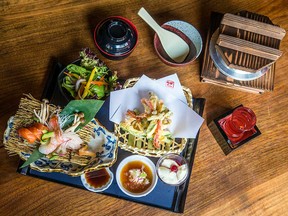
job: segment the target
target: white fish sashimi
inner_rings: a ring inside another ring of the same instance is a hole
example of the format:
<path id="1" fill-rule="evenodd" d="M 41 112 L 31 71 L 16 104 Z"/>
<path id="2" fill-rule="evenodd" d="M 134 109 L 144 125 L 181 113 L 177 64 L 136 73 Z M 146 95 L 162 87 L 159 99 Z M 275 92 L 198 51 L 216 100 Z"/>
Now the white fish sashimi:
<path id="1" fill-rule="evenodd" d="M 58 146 L 57 153 L 67 154 L 66 153 L 67 149 L 69 149 L 76 150 L 81 148 L 81 143 L 82 145 L 83 141 L 79 136 L 79 135 L 73 132 L 64 132 L 62 135 L 62 139 L 64 140 L 59 147 Z"/>
<path id="2" fill-rule="evenodd" d="M 90 152 L 101 152 L 103 149 L 103 144 L 107 143 L 107 139 L 104 134 L 105 133 L 100 133 L 99 135 L 95 135 L 95 137 L 92 137 L 88 145 L 90 150 L 92 151 Z"/>

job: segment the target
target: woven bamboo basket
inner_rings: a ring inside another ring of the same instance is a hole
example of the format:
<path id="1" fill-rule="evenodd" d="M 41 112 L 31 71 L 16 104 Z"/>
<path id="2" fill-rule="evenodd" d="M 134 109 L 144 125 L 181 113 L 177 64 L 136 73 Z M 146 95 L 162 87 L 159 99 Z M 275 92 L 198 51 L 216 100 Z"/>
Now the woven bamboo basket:
<path id="1" fill-rule="evenodd" d="M 145 138 L 141 137 L 136 137 L 121 129 L 119 125 L 115 123 L 115 134 L 118 138 L 118 145 L 121 149 L 137 154 L 145 156 L 156 157 L 160 157 L 166 154 L 171 153 L 180 154 L 185 147 L 187 142 L 187 138 L 181 138 L 174 139 L 171 144 L 165 143 L 161 143 L 160 148 L 158 149 L 154 147 L 152 142 Z M 185 96 L 187 100 L 188 106 L 192 108 L 193 107 L 192 102 L 192 94 L 190 89 L 186 87 L 182 86 Z M 128 88 L 133 87 L 135 83 L 140 79 L 138 78 L 130 78 L 124 83 L 123 88 Z"/>

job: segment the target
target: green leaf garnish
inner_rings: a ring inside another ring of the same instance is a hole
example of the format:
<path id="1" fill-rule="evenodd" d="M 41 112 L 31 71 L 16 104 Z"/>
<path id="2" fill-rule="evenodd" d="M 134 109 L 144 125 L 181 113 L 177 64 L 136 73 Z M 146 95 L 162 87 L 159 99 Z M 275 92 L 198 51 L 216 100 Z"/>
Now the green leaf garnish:
<path id="1" fill-rule="evenodd" d="M 45 156 L 45 155 L 40 152 L 39 151 L 38 149 L 39 148 L 35 149 L 28 159 L 24 162 L 24 164 L 20 167 L 21 169 L 29 165 L 39 159 Z"/>
<path id="2" fill-rule="evenodd" d="M 147 175 L 143 170 L 140 175 L 140 178 L 146 178 Z"/>
<path id="3" fill-rule="evenodd" d="M 91 121 L 95 116 L 102 106 L 104 102 L 103 100 L 96 100 L 90 99 L 86 99 L 84 100 L 74 100 L 70 101 L 66 107 L 61 111 L 60 115 L 67 116 L 73 115 L 74 113 L 83 112 L 84 114 L 85 122 L 78 127 L 77 129 L 79 129 L 81 128 Z M 73 119 L 74 118 L 71 118 L 65 123 L 64 128 L 72 123 Z"/>

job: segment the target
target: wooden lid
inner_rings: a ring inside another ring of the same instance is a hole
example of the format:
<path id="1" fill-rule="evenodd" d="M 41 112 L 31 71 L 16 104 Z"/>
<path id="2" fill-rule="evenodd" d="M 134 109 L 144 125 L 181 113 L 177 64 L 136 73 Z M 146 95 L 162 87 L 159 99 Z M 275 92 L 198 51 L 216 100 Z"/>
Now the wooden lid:
<path id="1" fill-rule="evenodd" d="M 220 32 L 215 46 L 217 51 L 220 55 L 228 67 L 252 73 L 254 73 L 274 63 L 283 53 L 278 49 L 280 42 L 286 34 L 285 30 L 273 24 L 268 17 L 244 11 L 236 15 L 227 13 L 223 17 L 220 24 Z"/>

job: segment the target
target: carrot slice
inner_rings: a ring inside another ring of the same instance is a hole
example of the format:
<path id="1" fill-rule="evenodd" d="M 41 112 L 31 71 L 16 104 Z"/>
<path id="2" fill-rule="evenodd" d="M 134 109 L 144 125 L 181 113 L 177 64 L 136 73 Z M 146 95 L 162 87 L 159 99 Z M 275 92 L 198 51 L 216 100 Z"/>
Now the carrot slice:
<path id="1" fill-rule="evenodd" d="M 154 110 L 153 103 L 152 105 L 151 101 L 145 98 L 142 98 L 141 101 L 141 103 L 147 105 L 150 109 L 152 112 Z"/>
<path id="2" fill-rule="evenodd" d="M 104 81 L 91 81 L 91 85 L 92 84 L 100 86 L 104 85 L 108 85 L 109 84 Z"/>
<path id="3" fill-rule="evenodd" d="M 70 77 L 74 77 L 78 79 L 80 78 L 80 76 L 76 74 L 72 73 L 64 72 L 64 74 Z"/>

